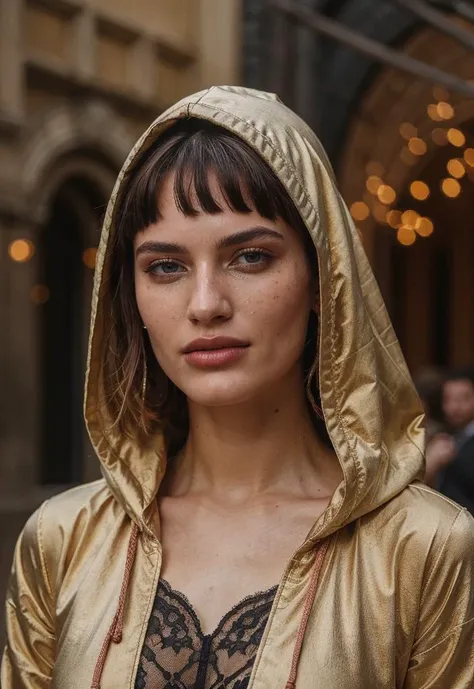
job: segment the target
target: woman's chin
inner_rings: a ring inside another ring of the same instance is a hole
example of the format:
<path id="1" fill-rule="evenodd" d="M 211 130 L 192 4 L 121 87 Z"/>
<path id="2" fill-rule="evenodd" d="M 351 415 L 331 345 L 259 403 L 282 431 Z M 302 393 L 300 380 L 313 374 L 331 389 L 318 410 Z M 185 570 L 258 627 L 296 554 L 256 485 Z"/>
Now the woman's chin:
<path id="1" fill-rule="evenodd" d="M 208 407 L 214 407 L 238 405 L 249 402 L 258 397 L 262 387 L 255 385 L 255 381 L 251 381 L 238 380 L 233 375 L 232 379 L 226 379 L 201 382 L 194 386 L 189 384 L 181 388 L 190 402 L 196 405 L 200 405 Z"/>

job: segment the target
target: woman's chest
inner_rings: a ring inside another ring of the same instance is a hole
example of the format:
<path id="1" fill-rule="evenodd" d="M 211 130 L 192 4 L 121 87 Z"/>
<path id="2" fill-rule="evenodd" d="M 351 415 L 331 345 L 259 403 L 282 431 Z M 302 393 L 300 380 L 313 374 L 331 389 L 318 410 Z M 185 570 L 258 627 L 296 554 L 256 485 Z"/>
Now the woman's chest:
<path id="1" fill-rule="evenodd" d="M 314 522 L 314 513 L 295 510 L 293 516 L 287 512 L 281 517 L 267 510 L 250 510 L 246 513 L 233 514 L 226 510 L 219 512 L 202 509 L 195 510 L 188 520 L 183 521 L 184 511 L 180 505 L 177 510 L 166 508 L 161 510 L 161 538 L 163 550 L 163 560 L 161 576 L 175 588 L 185 594 L 192 603 L 202 622 L 203 629 L 208 632 L 214 629 L 224 614 L 241 599 L 258 591 L 264 591 L 279 584 L 285 569 Z"/>

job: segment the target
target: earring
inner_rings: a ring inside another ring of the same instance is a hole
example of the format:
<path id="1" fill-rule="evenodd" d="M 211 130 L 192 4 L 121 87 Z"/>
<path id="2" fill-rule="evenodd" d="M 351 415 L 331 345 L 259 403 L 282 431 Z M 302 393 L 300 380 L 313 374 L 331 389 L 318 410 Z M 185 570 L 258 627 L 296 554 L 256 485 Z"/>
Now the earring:
<path id="1" fill-rule="evenodd" d="M 142 326 L 144 330 L 147 330 L 147 327 L 144 325 Z"/>
<path id="2" fill-rule="evenodd" d="M 147 384 L 147 364 L 145 356 L 144 358 L 143 375 L 142 384 L 141 397 L 143 403 L 145 400 Z"/>

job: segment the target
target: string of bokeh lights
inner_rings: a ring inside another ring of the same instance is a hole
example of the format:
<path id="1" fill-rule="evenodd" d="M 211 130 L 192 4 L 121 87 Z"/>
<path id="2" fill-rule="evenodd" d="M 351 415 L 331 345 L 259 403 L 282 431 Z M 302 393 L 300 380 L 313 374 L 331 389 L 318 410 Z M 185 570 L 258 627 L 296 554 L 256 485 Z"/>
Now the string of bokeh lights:
<path id="1" fill-rule="evenodd" d="M 400 159 L 408 167 L 417 165 L 433 147 L 451 146 L 460 153 L 451 157 L 446 164 L 446 175 L 439 180 L 439 190 L 448 199 L 454 199 L 458 197 L 462 189 L 460 180 L 465 177 L 474 182 L 474 148 L 468 147 L 465 134 L 458 128 L 449 126 L 449 121 L 455 117 L 455 107 L 448 102 L 449 94 L 443 87 L 434 87 L 433 94 L 436 103 L 430 103 L 427 107 L 427 115 L 434 125 L 427 139 L 420 138 L 417 127 L 408 122 L 403 122 L 398 129 L 404 143 L 400 151 Z M 364 222 L 371 214 L 379 224 L 391 227 L 396 231 L 397 240 L 406 247 L 414 244 L 418 237 L 427 238 L 434 232 L 434 223 L 432 219 L 410 208 L 402 209 L 396 208 L 397 194 L 394 188 L 384 181 L 385 170 L 382 164 L 376 161 L 372 161 L 367 164 L 365 169 L 367 176 L 365 183 L 366 192 L 363 200 L 354 202 L 350 208 L 351 216 L 358 222 Z M 409 186 L 409 193 L 416 202 L 424 202 L 436 191 L 421 179 L 414 179 Z"/>

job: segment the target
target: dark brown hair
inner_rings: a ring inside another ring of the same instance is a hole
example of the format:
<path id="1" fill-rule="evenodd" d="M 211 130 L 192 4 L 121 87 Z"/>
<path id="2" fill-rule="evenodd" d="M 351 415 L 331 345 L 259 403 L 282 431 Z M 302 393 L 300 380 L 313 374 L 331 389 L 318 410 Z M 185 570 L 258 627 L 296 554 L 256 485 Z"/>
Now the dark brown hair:
<path id="1" fill-rule="evenodd" d="M 146 333 L 143 329 L 135 297 L 133 241 L 138 232 L 160 219 L 159 195 L 164 181 L 170 173 L 174 172 L 174 195 L 177 206 L 185 216 L 194 216 L 202 212 L 216 215 L 224 210 L 213 193 L 209 177 L 212 172 L 226 205 L 235 212 L 248 213 L 254 210 L 269 220 L 282 219 L 301 234 L 312 274 L 317 286 L 317 261 L 315 248 L 306 227 L 282 184 L 264 161 L 246 142 L 227 130 L 202 120 L 192 118 L 180 121 L 169 129 L 144 152 L 126 175 L 114 211 L 115 232 L 111 244 L 109 289 L 112 326 L 104 344 L 103 368 L 107 407 L 110 415 L 124 434 L 136 436 L 140 430 L 145 436 L 162 430 L 171 455 L 186 441 L 188 429 L 187 405 L 184 394 L 167 378 L 157 363 Z M 316 355 L 317 325 L 313 312 L 310 317 L 307 340 L 303 354 L 303 367 L 307 376 L 313 364 Z M 311 392 L 315 399 L 319 400 L 317 385 L 314 381 Z"/>

